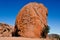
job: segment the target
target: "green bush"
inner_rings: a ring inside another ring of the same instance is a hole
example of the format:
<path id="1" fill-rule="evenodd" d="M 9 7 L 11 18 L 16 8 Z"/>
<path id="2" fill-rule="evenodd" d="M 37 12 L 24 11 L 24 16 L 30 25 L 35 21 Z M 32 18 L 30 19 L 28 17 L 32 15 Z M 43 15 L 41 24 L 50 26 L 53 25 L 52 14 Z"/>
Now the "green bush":
<path id="1" fill-rule="evenodd" d="M 47 34 L 49 33 L 49 29 L 50 29 L 48 25 L 46 26 L 45 24 L 45 27 L 43 29 L 42 34 L 41 32 L 42 38 L 46 38 Z"/>

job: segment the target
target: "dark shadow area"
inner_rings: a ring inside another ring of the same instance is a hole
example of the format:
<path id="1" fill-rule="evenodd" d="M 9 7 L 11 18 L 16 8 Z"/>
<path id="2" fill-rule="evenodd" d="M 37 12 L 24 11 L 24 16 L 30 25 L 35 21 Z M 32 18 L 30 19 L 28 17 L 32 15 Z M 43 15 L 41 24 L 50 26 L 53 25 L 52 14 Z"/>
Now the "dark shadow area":
<path id="1" fill-rule="evenodd" d="M 45 27 L 42 32 L 41 34 L 42 38 L 46 38 L 47 34 L 49 33 L 49 29 L 50 29 L 48 25 L 46 26 L 45 24 Z"/>
<path id="2" fill-rule="evenodd" d="M 15 30 L 16 31 L 12 32 L 12 36 L 15 37 L 20 37 L 20 35 L 18 35 L 18 31 L 21 31 L 19 30 L 18 29 L 16 24 L 15 26 Z"/>

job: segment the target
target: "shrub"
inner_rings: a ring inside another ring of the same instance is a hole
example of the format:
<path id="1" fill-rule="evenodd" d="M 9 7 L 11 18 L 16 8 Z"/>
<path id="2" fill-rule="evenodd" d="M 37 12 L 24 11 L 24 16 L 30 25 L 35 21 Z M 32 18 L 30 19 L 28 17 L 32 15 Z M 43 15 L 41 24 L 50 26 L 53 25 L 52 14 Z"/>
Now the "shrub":
<path id="1" fill-rule="evenodd" d="M 45 27 L 43 29 L 42 34 L 41 32 L 42 38 L 46 38 L 47 34 L 49 33 L 49 29 L 50 29 L 48 25 L 46 26 L 45 24 Z"/>

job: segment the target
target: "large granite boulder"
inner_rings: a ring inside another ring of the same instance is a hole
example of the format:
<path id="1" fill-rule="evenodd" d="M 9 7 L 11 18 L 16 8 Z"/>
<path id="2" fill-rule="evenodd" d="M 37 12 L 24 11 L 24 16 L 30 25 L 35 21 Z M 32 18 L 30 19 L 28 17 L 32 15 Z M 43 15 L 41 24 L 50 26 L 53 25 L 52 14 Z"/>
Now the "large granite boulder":
<path id="1" fill-rule="evenodd" d="M 9 25 L 4 23 L 0 23 L 0 37 L 12 37 L 13 27 Z"/>
<path id="2" fill-rule="evenodd" d="M 15 36 L 26 37 L 35 38 L 39 38 L 43 36 L 41 35 L 43 30 L 47 25 L 47 19 L 48 11 L 46 7 L 42 4 L 40 3 L 33 2 L 31 3 L 30 3 L 26 5 L 21 9 L 16 18 L 15 27 L 14 31 L 15 29 Z"/>

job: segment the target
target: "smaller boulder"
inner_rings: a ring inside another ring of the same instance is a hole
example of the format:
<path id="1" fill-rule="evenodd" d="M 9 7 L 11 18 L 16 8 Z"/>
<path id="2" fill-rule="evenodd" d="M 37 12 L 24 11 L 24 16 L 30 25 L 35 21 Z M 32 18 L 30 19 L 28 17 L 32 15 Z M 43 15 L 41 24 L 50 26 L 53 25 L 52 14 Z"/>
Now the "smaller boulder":
<path id="1" fill-rule="evenodd" d="M 13 30 L 12 26 L 8 25 L 9 24 L 0 23 L 0 37 L 11 37 L 12 35 Z"/>

